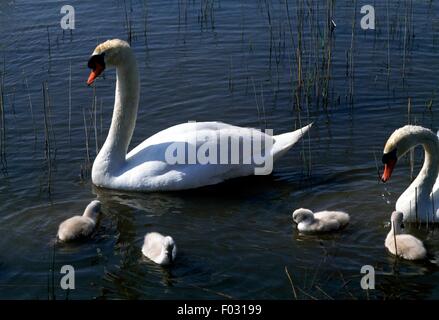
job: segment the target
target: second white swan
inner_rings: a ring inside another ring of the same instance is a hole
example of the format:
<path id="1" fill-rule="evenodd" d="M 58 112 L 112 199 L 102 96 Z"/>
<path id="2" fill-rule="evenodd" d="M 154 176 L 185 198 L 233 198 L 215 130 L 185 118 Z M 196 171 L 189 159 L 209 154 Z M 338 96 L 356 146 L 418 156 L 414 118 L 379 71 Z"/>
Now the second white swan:
<path id="1" fill-rule="evenodd" d="M 402 212 L 404 217 L 404 221 L 408 222 L 435 223 L 439 222 L 439 184 L 438 180 L 439 166 L 439 138 L 430 130 L 420 126 L 407 125 L 394 131 L 385 144 L 382 161 L 384 164 L 384 172 L 381 178 L 384 183 L 390 179 L 395 166 L 398 160 L 411 149 L 422 144 L 425 153 L 423 166 L 417 177 L 398 199 L 395 206 L 396 210 Z"/>
<path id="2" fill-rule="evenodd" d="M 158 191 L 190 189 L 219 183 L 227 179 L 254 174 L 258 165 L 243 156 L 243 160 L 235 159 L 231 148 L 227 147 L 226 159 L 221 158 L 225 163 L 217 161 L 217 146 L 228 146 L 228 141 L 238 141 L 243 146 L 255 146 L 256 141 L 269 142 L 260 148 L 265 150 L 261 163 L 277 159 L 295 144 L 309 129 L 311 125 L 292 132 L 271 136 L 255 129 L 239 127 L 219 122 L 195 122 L 176 125 L 155 134 L 127 153 L 134 129 L 137 115 L 139 99 L 139 75 L 136 60 L 132 50 L 127 42 L 113 38 L 97 46 L 87 64 L 92 70 L 87 82 L 90 86 L 107 67 L 115 67 L 117 76 L 113 117 L 107 138 L 95 160 L 92 169 L 92 180 L 95 185 L 106 188 L 133 191 Z M 196 155 L 201 155 L 211 160 L 205 163 L 191 159 L 190 150 L 194 150 Z M 258 174 L 270 174 L 271 168 L 265 165 Z M 185 163 L 180 158 L 176 160 L 175 152 L 184 154 Z M 232 161 L 227 159 L 232 156 Z"/>

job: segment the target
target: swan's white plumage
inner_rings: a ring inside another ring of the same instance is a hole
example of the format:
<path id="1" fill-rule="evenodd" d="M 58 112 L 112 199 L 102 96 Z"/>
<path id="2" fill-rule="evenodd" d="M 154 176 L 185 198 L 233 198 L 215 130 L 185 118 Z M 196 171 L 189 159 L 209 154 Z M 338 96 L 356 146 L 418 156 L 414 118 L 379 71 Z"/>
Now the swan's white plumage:
<path id="1" fill-rule="evenodd" d="M 90 236 L 94 230 L 96 226 L 96 221 L 100 211 L 101 203 L 97 200 L 93 200 L 87 207 L 84 212 L 82 216 L 75 216 L 68 219 L 62 222 L 59 226 L 57 236 L 59 240 L 64 241 L 71 241 L 76 239 Z"/>
<path id="2" fill-rule="evenodd" d="M 189 146 L 198 152 L 215 147 L 230 138 L 234 139 L 241 138 L 241 141 L 250 143 L 257 138 L 270 141 L 272 145 L 261 153 L 266 161 L 268 155 L 275 160 L 285 153 L 289 149 L 308 131 L 311 124 L 295 131 L 275 136 L 270 136 L 256 129 L 239 127 L 219 122 L 193 122 L 176 125 L 159 132 L 144 141 L 127 154 L 128 145 L 131 139 L 135 124 L 138 106 L 139 94 L 139 79 L 136 61 L 131 49 L 126 42 L 116 39 L 107 41 L 97 47 L 93 54 L 105 54 L 106 65 L 116 67 L 117 75 L 115 102 L 111 127 L 105 143 L 95 160 L 92 170 L 92 180 L 95 185 L 113 189 L 133 191 L 158 191 L 190 189 L 219 183 L 227 179 L 254 174 L 256 165 L 246 163 L 243 159 L 237 164 L 217 164 L 213 163 L 203 164 L 198 162 L 194 164 L 182 163 L 170 164 L 166 159 L 166 152 L 170 146 L 177 144 L 185 148 Z M 266 170 L 263 174 L 268 174 L 272 170 Z"/>
<path id="3" fill-rule="evenodd" d="M 325 232 L 336 231 L 343 228 L 348 224 L 350 219 L 349 214 L 341 211 L 327 211 L 327 210 L 314 213 L 308 209 L 301 208 L 293 211 L 293 219 L 297 224 L 298 230 L 302 232 L 308 232 L 312 233 Z"/>
<path id="4" fill-rule="evenodd" d="M 401 229 L 400 227 L 403 221 L 403 213 L 398 211 L 392 212 L 391 223 L 391 229 L 388 234 L 385 240 L 385 245 L 389 252 L 402 258 L 408 260 L 418 260 L 425 259 L 427 255 L 427 252 L 421 240 L 411 235 L 407 234 L 401 234 Z"/>
<path id="5" fill-rule="evenodd" d="M 168 236 L 164 236 L 156 232 L 152 232 L 145 235 L 144 242 L 142 250 L 143 255 L 151 260 L 156 263 L 162 265 L 169 265 L 175 260 L 177 252 L 177 247 L 172 237 Z"/>
<path id="6" fill-rule="evenodd" d="M 410 222 L 433 223 L 439 222 L 439 181 L 438 177 L 439 169 L 439 141 L 438 136 L 428 129 L 420 126 L 407 125 L 394 131 L 387 141 L 384 150 L 384 154 L 397 150 L 397 158 L 399 159 L 410 150 L 421 144 L 425 150 L 424 165 L 415 180 L 411 184 L 399 197 L 395 205 L 395 209 L 403 213 L 404 221 Z"/>

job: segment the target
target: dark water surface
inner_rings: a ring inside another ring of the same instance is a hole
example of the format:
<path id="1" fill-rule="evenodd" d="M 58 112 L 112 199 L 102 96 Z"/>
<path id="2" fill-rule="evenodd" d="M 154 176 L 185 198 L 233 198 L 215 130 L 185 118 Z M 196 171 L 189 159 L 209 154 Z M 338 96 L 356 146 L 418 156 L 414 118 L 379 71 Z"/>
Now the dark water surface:
<path id="1" fill-rule="evenodd" d="M 414 263 L 395 260 L 384 248 L 390 214 L 399 195 L 410 184 L 410 162 L 400 162 L 389 185 L 378 183 L 374 153 L 380 161 L 383 144 L 393 130 L 411 121 L 437 131 L 439 124 L 437 117 L 439 4 L 435 1 L 337 1 L 328 12 L 337 25 L 332 35 L 326 25 L 329 1 L 226 1 L 222 0 L 74 1 L 77 28 L 71 33 L 60 28 L 62 1 L 0 1 L 0 74 L 3 79 L 4 113 L 0 184 L 0 298 L 64 299 L 67 293 L 59 288 L 61 265 L 70 264 L 76 269 L 76 289 L 68 293 L 69 299 L 114 298 L 130 299 L 207 298 L 235 298 L 294 299 L 286 267 L 301 299 L 439 298 L 439 267 L 433 262 Z M 111 118 L 116 74 L 111 70 L 96 85 L 96 91 L 86 86 L 88 57 L 98 43 L 116 37 L 131 41 L 141 68 L 141 93 L 139 115 L 131 147 L 156 132 L 181 122 L 216 120 L 238 125 L 274 129 L 275 134 L 286 132 L 312 121 L 316 123 L 308 137 L 277 162 L 272 176 L 237 179 L 218 186 L 185 192 L 138 194 L 102 190 L 92 187 L 88 169 L 107 134 Z M 338 209 L 349 211 L 353 222 L 341 233 L 322 236 L 300 236 L 290 220 L 293 208 Z M 59 222 L 83 211 L 88 202 L 97 196 L 103 203 L 104 215 L 97 233 L 89 242 L 53 246 Z M 140 250 L 145 232 L 154 230 L 174 236 L 180 251 L 177 263 L 172 268 L 161 268 L 143 259 Z M 360 8 L 366 4 L 376 5 L 376 31 L 360 29 Z M 413 228 L 411 232 L 422 238 L 433 256 L 439 251 L 438 231 Z M 372 265 L 376 271 L 376 290 L 364 291 L 360 288 L 361 266 Z M 417 149 L 415 175 L 422 161 L 422 152 Z M 43 85 L 48 98 L 44 109 Z"/>

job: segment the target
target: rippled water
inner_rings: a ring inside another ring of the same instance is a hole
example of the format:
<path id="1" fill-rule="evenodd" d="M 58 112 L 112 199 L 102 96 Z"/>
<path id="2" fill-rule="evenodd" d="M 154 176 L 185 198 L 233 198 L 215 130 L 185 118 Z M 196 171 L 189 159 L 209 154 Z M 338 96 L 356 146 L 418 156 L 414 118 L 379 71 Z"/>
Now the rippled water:
<path id="1" fill-rule="evenodd" d="M 384 141 L 394 129 L 410 121 L 437 130 L 439 125 L 437 117 L 439 5 L 431 1 L 417 1 L 412 10 L 407 8 L 411 1 L 395 1 L 375 3 L 377 29 L 365 31 L 360 28 L 360 8 L 366 1 L 336 1 L 331 18 L 338 24 L 332 34 L 331 64 L 328 89 L 324 95 L 321 86 L 303 84 L 299 110 L 296 97 L 298 70 L 295 54 L 301 37 L 303 78 L 310 80 L 317 69 L 320 79 L 325 78 L 325 1 L 303 3 L 303 32 L 299 32 L 301 1 L 288 1 L 289 15 L 284 0 L 250 1 L 171 0 L 161 1 L 97 1 L 76 3 L 76 29 L 71 33 L 60 28 L 60 9 L 64 1 L 14 1 L 0 1 L 0 66 L 4 81 L 6 140 L 2 141 L 6 157 L 0 181 L 0 298 L 70 299 L 117 298 L 165 299 L 170 298 L 295 298 L 286 273 L 286 267 L 301 299 L 434 298 L 439 297 L 439 272 L 435 262 L 414 263 L 395 260 L 384 248 L 389 216 L 399 195 L 410 182 L 409 162 L 401 162 L 387 187 L 378 182 L 374 152 L 379 162 Z M 87 168 L 86 130 L 91 161 L 105 138 L 111 117 L 115 80 L 114 70 L 96 85 L 96 117 L 92 117 L 93 90 L 84 84 L 88 74 L 86 63 L 97 42 L 116 37 L 130 39 L 141 68 L 141 102 L 132 147 L 159 130 L 181 122 L 217 120 L 237 125 L 274 129 L 274 134 L 285 132 L 311 121 L 316 122 L 309 137 L 278 161 L 271 176 L 236 179 L 217 186 L 183 192 L 139 194 L 102 190 L 92 186 Z M 291 221 L 292 210 L 299 207 L 342 209 L 351 213 L 352 223 L 341 233 L 322 236 L 300 236 Z M 78 213 L 96 196 L 102 201 L 104 215 L 97 233 L 90 241 L 68 245 L 53 245 L 58 225 L 64 219 Z M 140 250 L 144 234 L 152 230 L 172 234 L 180 250 L 177 263 L 170 268 L 158 267 L 143 259 Z M 74 265 L 76 272 L 76 289 L 67 293 L 59 288 L 60 268 L 66 264 Z M 360 267 L 371 264 L 376 270 L 376 290 L 364 291 L 360 288 Z M 437 231 L 413 228 L 411 232 L 422 238 L 433 257 L 439 249 Z M 46 81 L 50 101 L 46 119 L 52 160 L 49 167 L 45 154 L 45 123 L 42 88 Z M 422 152 L 417 149 L 415 172 L 422 162 Z M 71 117 L 69 133 L 69 91 L 71 95 Z"/>

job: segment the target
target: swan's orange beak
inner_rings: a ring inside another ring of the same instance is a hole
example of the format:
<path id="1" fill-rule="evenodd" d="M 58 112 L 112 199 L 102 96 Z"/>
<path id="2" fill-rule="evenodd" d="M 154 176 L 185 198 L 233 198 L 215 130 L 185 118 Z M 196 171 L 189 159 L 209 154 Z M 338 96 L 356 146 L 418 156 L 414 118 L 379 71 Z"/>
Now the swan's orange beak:
<path id="1" fill-rule="evenodd" d="M 99 75 L 103 72 L 105 68 L 99 64 L 97 62 L 95 65 L 95 68 L 91 71 L 87 81 L 87 85 L 91 85 Z"/>
<path id="2" fill-rule="evenodd" d="M 394 159 L 389 159 L 387 163 L 384 164 L 384 172 L 381 178 L 381 179 L 383 182 L 387 182 L 391 177 L 392 173 L 397 161 Z"/>

